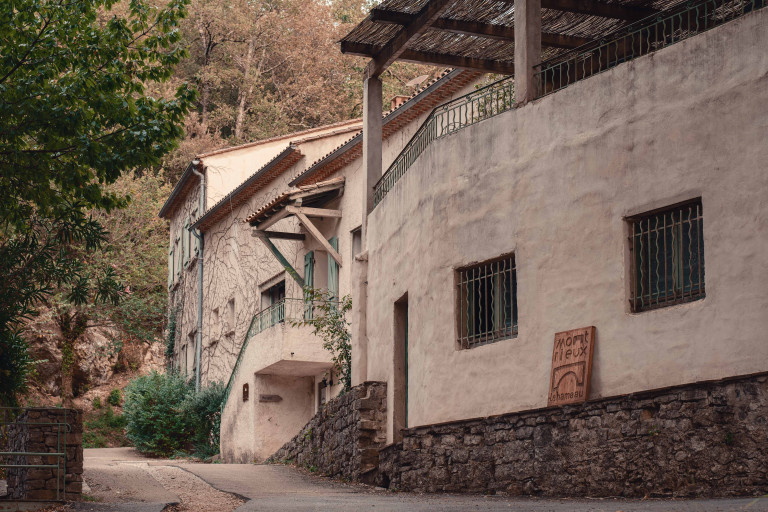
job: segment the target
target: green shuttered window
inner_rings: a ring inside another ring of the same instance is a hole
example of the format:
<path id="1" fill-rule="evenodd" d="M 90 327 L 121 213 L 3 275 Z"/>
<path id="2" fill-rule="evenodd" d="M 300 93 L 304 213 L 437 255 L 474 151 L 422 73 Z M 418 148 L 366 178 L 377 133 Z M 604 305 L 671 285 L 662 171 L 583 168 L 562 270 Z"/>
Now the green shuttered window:
<path id="1" fill-rule="evenodd" d="M 337 262 L 329 255 L 328 258 L 328 290 L 332 298 L 338 299 L 339 289 L 339 267 Z M 338 252 L 338 239 L 335 235 L 328 240 L 331 246 Z"/>

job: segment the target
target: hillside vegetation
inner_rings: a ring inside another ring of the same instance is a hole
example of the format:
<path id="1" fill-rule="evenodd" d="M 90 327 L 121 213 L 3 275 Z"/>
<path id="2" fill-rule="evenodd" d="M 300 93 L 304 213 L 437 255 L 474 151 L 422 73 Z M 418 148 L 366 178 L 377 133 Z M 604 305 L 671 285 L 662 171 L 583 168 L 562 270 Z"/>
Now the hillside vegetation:
<path id="1" fill-rule="evenodd" d="M 336 42 L 361 21 L 375 2 L 363 0 L 87 0 L 67 4 L 49 0 L 23 0 L 0 7 L 0 18 L 9 29 L 0 38 L 0 184 L 0 273 L 6 276 L 0 292 L 0 402 L 12 405 L 31 383 L 27 404 L 89 404 L 111 389 L 122 389 L 130 376 L 158 368 L 167 304 L 166 280 L 168 225 L 156 215 L 186 166 L 196 154 L 361 116 L 363 58 L 342 55 Z M 439 69 L 398 62 L 383 75 L 385 98 L 412 93 L 417 85 L 437 75 Z M 93 408 L 106 426 L 120 423 Z"/>

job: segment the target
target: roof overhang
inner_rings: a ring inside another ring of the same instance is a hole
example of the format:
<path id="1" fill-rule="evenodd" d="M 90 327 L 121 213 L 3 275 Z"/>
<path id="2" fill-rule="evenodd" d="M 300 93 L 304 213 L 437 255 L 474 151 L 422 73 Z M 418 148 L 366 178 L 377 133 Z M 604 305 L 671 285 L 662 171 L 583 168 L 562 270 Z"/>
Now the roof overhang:
<path id="1" fill-rule="evenodd" d="M 191 227 L 204 231 L 238 207 L 245 203 L 253 194 L 265 184 L 284 172 L 301 159 L 303 155 L 295 145 L 290 144 L 280 153 L 258 170 L 241 184 L 219 201 L 194 223 Z"/>
<path id="2" fill-rule="evenodd" d="M 275 197 L 245 219 L 250 225 L 262 230 L 277 222 L 274 217 L 284 218 L 294 214 L 285 209 L 290 206 L 309 208 L 318 208 L 343 194 L 345 182 L 345 177 L 338 177 L 333 179 L 304 186 L 297 187 Z"/>
<path id="3" fill-rule="evenodd" d="M 201 164 L 199 159 L 194 159 L 187 167 L 161 209 L 158 214 L 159 217 L 167 219 L 171 217 L 172 214 L 178 206 L 178 200 L 186 195 L 196 183 L 192 178 L 193 174 L 193 169 L 198 168 L 200 171 Z"/>

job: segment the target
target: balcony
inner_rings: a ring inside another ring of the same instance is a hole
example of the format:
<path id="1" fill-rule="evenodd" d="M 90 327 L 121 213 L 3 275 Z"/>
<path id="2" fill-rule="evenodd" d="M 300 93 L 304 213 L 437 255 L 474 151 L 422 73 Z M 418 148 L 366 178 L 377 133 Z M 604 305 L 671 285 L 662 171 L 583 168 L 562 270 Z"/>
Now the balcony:
<path id="1" fill-rule="evenodd" d="M 285 298 L 254 315 L 246 340 L 256 344 L 253 355 L 257 363 L 254 368 L 256 374 L 297 376 L 312 376 L 323 372 L 331 367 L 330 354 L 323 347 L 322 340 L 313 334 L 313 327 L 300 323 L 312 318 L 318 309 L 316 304 L 295 298 Z"/>
<path id="2" fill-rule="evenodd" d="M 321 374 L 332 367 L 331 355 L 323 346 L 322 340 L 313 334 L 313 327 L 301 323 L 319 313 L 318 302 L 308 302 L 300 298 L 284 298 L 259 312 L 253 318 L 240 350 L 227 386 L 226 397 L 228 397 L 241 366 L 245 363 L 247 372 L 259 375 L 277 375 L 295 377 L 307 377 Z"/>

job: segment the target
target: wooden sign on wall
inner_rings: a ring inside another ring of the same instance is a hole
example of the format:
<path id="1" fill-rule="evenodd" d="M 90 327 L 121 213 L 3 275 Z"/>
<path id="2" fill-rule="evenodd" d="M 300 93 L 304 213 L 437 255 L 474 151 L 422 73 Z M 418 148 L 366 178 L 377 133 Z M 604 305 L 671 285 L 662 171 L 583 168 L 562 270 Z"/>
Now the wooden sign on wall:
<path id="1" fill-rule="evenodd" d="M 592 362 L 596 330 L 594 326 L 562 332 L 555 334 L 548 402 L 548 406 L 553 406 L 584 402 L 588 399 L 590 386 Z"/>

